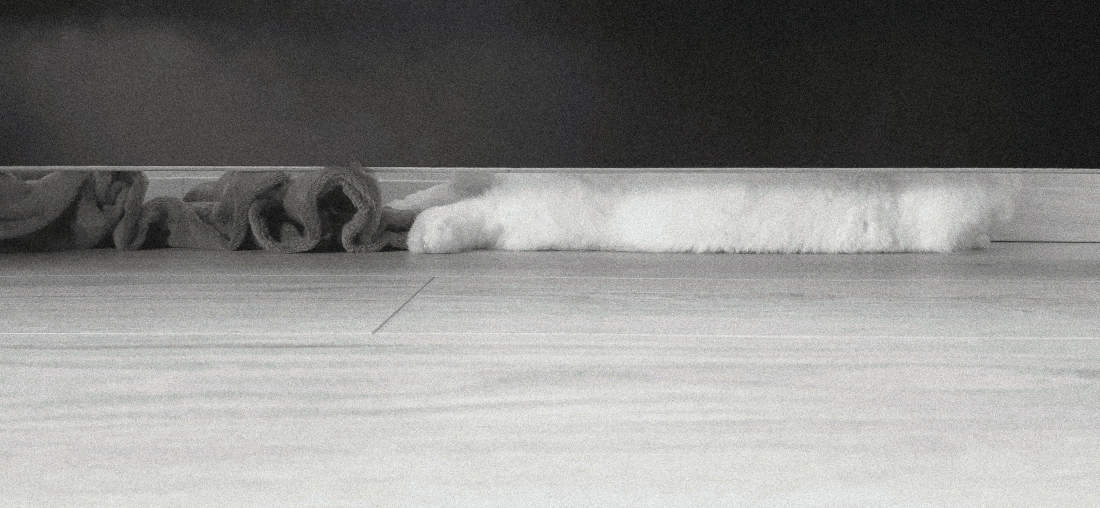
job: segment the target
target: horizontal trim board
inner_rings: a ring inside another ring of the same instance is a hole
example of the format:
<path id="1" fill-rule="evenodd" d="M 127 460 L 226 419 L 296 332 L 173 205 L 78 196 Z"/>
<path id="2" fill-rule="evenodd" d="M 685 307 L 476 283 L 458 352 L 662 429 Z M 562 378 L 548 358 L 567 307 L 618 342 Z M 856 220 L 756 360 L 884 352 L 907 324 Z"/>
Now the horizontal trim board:
<path id="1" fill-rule="evenodd" d="M 994 240 L 1009 241 L 1100 242 L 1100 174 L 1031 174 L 1021 176 L 1022 190 L 1014 219 L 997 230 L 993 236 Z M 387 201 L 410 194 L 447 180 L 446 173 L 440 171 L 413 173 L 395 171 L 378 175 L 383 196 Z M 148 197 L 165 196 L 183 197 L 187 190 L 204 181 L 213 181 L 215 172 L 161 172 L 149 175 Z"/>
<path id="2" fill-rule="evenodd" d="M 1100 174 L 1100 168 L 937 168 L 915 167 L 902 168 L 768 167 L 730 167 L 614 168 L 546 167 L 422 167 L 400 166 L 374 167 L 365 166 L 376 173 L 406 173 L 453 171 L 499 173 L 810 173 L 817 172 L 840 173 L 880 172 L 931 173 L 1030 174 Z M 260 165 L 238 166 L 173 166 L 163 165 L 141 166 L 105 165 L 14 165 L 0 167 L 0 171 L 213 171 L 319 171 L 331 166 L 264 166 Z"/>
<path id="3" fill-rule="evenodd" d="M 1100 242 L 1100 170 L 1001 168 L 960 168 L 960 172 L 1022 173 L 1022 189 L 1015 218 L 994 233 L 994 241 L 1071 242 Z M 580 168 L 485 168 L 387 167 L 374 169 L 382 186 L 383 196 L 388 200 L 415 192 L 447 180 L 450 170 L 505 171 L 516 172 L 557 171 L 582 172 Z M 321 168 L 313 166 L 152 166 L 157 169 L 149 175 L 148 197 L 169 196 L 181 197 L 191 188 L 200 183 L 214 180 L 227 168 L 248 168 L 254 170 L 306 171 Z M 654 173 L 662 171 L 673 173 L 728 171 L 732 173 L 770 170 L 763 168 L 600 168 L 590 170 L 607 173 L 635 171 Z M 103 170 L 145 170 L 148 166 L 7 166 L 3 169 L 31 170 L 107 168 Z M 898 168 L 902 172 L 945 172 L 949 170 L 933 168 Z M 772 168 L 778 172 L 813 171 L 809 168 Z M 826 168 L 821 171 L 863 171 L 857 168 Z M 871 168 L 866 171 L 889 171 L 884 168 Z"/>

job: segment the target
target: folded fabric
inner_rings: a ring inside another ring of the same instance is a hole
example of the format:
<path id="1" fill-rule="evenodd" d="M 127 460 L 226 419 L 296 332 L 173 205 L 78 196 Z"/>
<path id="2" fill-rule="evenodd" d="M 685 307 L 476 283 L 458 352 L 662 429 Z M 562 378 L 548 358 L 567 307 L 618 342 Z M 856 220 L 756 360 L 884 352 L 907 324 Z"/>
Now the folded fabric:
<path id="1" fill-rule="evenodd" d="M 120 225 L 124 227 L 136 224 L 141 213 L 147 182 L 141 172 L 97 172 L 60 171 L 56 172 L 26 172 L 18 173 L 0 172 L 0 252 L 81 249 L 106 246 L 119 239 L 115 235 Z"/>
<path id="2" fill-rule="evenodd" d="M 383 209 L 377 182 L 369 170 L 357 166 L 352 168 L 333 168 L 292 176 L 284 172 L 228 172 L 215 182 L 192 189 L 184 198 L 156 198 L 144 204 L 140 219 L 133 228 L 118 235 L 126 240 L 115 245 L 127 249 L 174 247 L 220 250 L 232 250 L 257 247 L 282 252 L 302 252 L 318 250 L 345 250 L 351 252 L 368 252 L 391 248 L 404 249 L 406 231 L 414 219 L 408 213 Z"/>
<path id="3" fill-rule="evenodd" d="M 383 207 L 377 181 L 369 170 L 357 166 L 350 168 L 333 168 L 291 176 L 284 172 L 227 172 L 218 181 L 194 187 L 183 199 L 162 197 L 142 203 L 148 183 L 142 172 L 47 172 L 0 173 L 0 251 L 33 251 L 114 247 L 126 250 L 171 247 L 217 250 L 260 248 L 283 252 L 302 252 L 320 250 L 345 250 L 351 252 L 370 252 L 389 248 L 402 249 L 415 214 Z"/>
<path id="4" fill-rule="evenodd" d="M 406 233 L 414 218 L 406 213 L 384 209 L 377 181 L 368 171 L 360 167 L 347 168 L 329 168 L 319 172 L 305 173 L 291 179 L 278 194 L 262 196 L 249 210 L 249 223 L 255 240 L 261 248 L 283 252 L 303 252 L 313 250 L 344 250 L 350 252 L 373 252 L 388 247 L 404 249 Z"/>
<path id="5" fill-rule="evenodd" d="M 257 200 L 269 193 L 276 193 L 288 180 L 288 176 L 281 172 L 228 172 L 213 184 L 193 189 L 184 200 L 173 197 L 161 197 L 150 200 L 143 205 L 139 222 L 117 235 L 123 240 L 115 246 L 122 249 L 177 247 L 210 250 L 235 250 L 247 247 L 250 231 L 248 219 L 249 210 Z"/>

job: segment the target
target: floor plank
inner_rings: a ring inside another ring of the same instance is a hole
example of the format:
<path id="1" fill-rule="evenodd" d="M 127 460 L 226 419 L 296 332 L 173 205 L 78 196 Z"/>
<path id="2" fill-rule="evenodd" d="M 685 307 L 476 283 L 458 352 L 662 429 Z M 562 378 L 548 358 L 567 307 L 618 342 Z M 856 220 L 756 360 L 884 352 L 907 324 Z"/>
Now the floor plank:
<path id="1" fill-rule="evenodd" d="M 104 345 L 105 336 L 133 335 L 129 343 L 170 344 L 184 337 L 213 333 L 236 334 L 235 344 L 268 341 L 298 343 L 353 343 L 381 326 L 382 332 L 477 333 L 660 333 L 744 336 L 780 335 L 923 336 L 1100 336 L 1100 245 L 997 244 L 989 251 L 948 255 L 795 256 L 760 255 L 676 256 L 621 253 L 519 253 L 479 252 L 453 256 L 417 256 L 401 252 L 366 255 L 233 253 L 174 250 L 140 252 L 88 251 L 86 255 L 5 255 L 0 276 L 0 343 L 48 345 L 83 332 L 86 342 Z"/>
<path id="2" fill-rule="evenodd" d="M 616 337 L 537 336 L 520 345 L 495 335 L 450 337 L 383 335 L 367 346 L 314 348 L 202 348 L 60 349 L 0 348 L 0 476 L 6 503 L 73 505 L 156 504 L 557 505 L 922 505 L 1087 505 L 1100 502 L 1100 412 L 1100 340 L 879 339 L 726 339 L 652 336 Z"/>
<path id="3" fill-rule="evenodd" d="M 355 343 L 371 333 L 424 285 L 428 278 L 353 275 L 333 276 L 299 276 L 211 275 L 104 274 L 98 275 L 37 275 L 0 277 L 0 344 L 55 344 L 59 338 L 82 336 L 80 343 L 95 344 L 113 335 L 132 336 L 131 342 L 146 344 L 175 344 L 179 335 L 228 334 L 238 337 L 236 343 L 249 340 L 259 343 L 313 343 L 310 334 L 328 334 L 331 340 Z"/>
<path id="4" fill-rule="evenodd" d="M 765 336 L 778 335 L 863 337 L 867 336 L 1012 337 L 1100 337 L 1100 281 L 1050 281 L 884 280 L 777 279 L 769 280 L 545 278 L 481 277 L 437 277 L 385 324 L 383 332 L 412 333 L 648 333 Z"/>
<path id="5" fill-rule="evenodd" d="M 406 253 L 277 255 L 263 252 L 113 251 L 0 255 L 0 504 L 63 505 L 745 505 L 1100 505 L 1100 316 L 1100 244 L 995 244 L 990 250 L 941 255 L 778 256 L 544 252 L 417 256 Z"/>
<path id="6" fill-rule="evenodd" d="M 317 253 L 290 255 L 257 251 L 220 252 L 171 249 L 140 251 L 119 251 L 111 249 L 25 254 L 0 254 L 0 277 L 33 275 L 128 274 L 188 275 L 195 274 L 275 275 L 335 275 L 352 274 L 398 276 L 498 276 L 535 277 L 556 276 L 634 278 L 795 279 L 900 280 L 923 279 L 1008 280 L 1100 280 L 1100 244 L 994 243 L 989 249 L 945 254 L 784 255 L 768 254 L 666 254 L 610 252 L 524 252 L 485 251 L 439 255 L 419 255 L 401 251 L 359 254 L 341 253 Z"/>

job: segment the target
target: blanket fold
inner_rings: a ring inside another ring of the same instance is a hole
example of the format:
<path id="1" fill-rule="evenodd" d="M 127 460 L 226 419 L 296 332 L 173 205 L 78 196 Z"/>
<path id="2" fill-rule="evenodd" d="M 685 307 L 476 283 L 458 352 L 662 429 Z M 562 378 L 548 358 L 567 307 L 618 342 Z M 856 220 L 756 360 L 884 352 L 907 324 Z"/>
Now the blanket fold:
<path id="1" fill-rule="evenodd" d="M 384 207 L 376 180 L 369 170 L 357 166 L 350 168 L 332 168 L 293 176 L 283 172 L 228 172 L 214 182 L 194 187 L 182 198 L 159 197 L 142 203 L 148 182 L 142 172 L 71 172 L 0 174 L 0 251 L 77 249 L 110 246 L 125 250 L 168 247 L 220 250 L 260 248 L 283 252 L 302 252 L 324 250 L 371 252 L 389 248 L 402 249 L 414 215 Z"/>
<path id="2" fill-rule="evenodd" d="M 210 250 L 235 250 L 247 247 L 250 232 L 248 218 L 250 209 L 256 201 L 271 193 L 276 193 L 288 181 L 288 176 L 281 172 L 228 172 L 213 184 L 201 185 L 190 191 L 184 199 L 164 197 L 152 199 L 143 205 L 140 220 L 133 229 L 120 232 L 117 236 L 121 241 L 116 243 L 117 247 L 128 250 L 146 248 L 177 247 Z"/>
<path id="3" fill-rule="evenodd" d="M 97 172 L 60 171 L 47 173 L 0 173 L 0 252 L 82 249 L 107 246 L 118 239 L 116 233 L 119 227 L 132 227 L 140 218 L 147 182 L 145 176 L 139 172 Z"/>
<path id="4" fill-rule="evenodd" d="M 282 194 L 260 200 L 249 210 L 249 221 L 256 241 L 261 248 L 283 252 L 303 252 L 313 250 L 345 250 L 351 252 L 366 252 L 377 251 L 387 247 L 404 248 L 404 233 L 411 225 L 411 219 L 406 225 L 404 216 L 383 208 L 380 191 L 376 181 L 363 167 L 331 168 L 322 171 L 302 175 L 290 181 Z"/>

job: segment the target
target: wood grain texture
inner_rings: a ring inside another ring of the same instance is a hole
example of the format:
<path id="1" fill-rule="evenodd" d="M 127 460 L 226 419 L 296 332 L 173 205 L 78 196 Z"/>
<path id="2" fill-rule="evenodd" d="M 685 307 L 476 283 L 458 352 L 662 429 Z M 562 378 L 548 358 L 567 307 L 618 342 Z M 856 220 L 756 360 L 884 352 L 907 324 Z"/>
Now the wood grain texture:
<path id="1" fill-rule="evenodd" d="M 218 333 L 236 335 L 238 341 L 300 343 L 314 333 L 325 333 L 345 343 L 361 341 L 397 309 L 428 280 L 398 277 L 346 275 L 338 276 L 244 276 L 231 274 L 209 275 L 101 275 L 89 275 L 0 277 L 0 344 L 51 344 L 59 336 L 82 335 L 81 343 L 92 344 L 105 335 L 129 335 L 132 342 L 147 344 L 178 344 L 178 335 Z"/>
<path id="2" fill-rule="evenodd" d="M 353 274 L 424 278 L 432 276 L 597 277 L 637 278 L 796 279 L 892 280 L 931 279 L 972 280 L 1100 280 L 1100 244 L 994 243 L 989 249 L 945 254 L 776 255 L 772 254 L 666 254 L 606 252 L 520 252 L 486 251 L 441 255 L 418 255 L 405 252 L 281 254 L 259 251 L 218 252 L 175 249 L 128 251 L 105 249 L 49 253 L 0 254 L 0 276 L 98 274 L 215 275 L 228 273 L 242 275 L 330 275 Z"/>
<path id="3" fill-rule="evenodd" d="M 500 336 L 422 337 L 388 335 L 369 345 L 331 348 L 0 349 L 0 478 L 6 503 L 65 505 L 561 505 L 642 506 L 955 505 L 1082 506 L 1100 503 L 1100 412 L 1100 340 L 845 339 L 715 339 L 684 337 L 528 337 L 524 343 L 500 342 Z"/>
<path id="4" fill-rule="evenodd" d="M 1100 501 L 1100 244 L 995 244 L 991 250 L 944 255 L 675 255 L 557 252 L 417 256 L 406 253 L 276 255 L 264 252 L 94 251 L 0 256 L 0 504 L 101 506 L 166 505 L 878 506 L 887 505 L 1089 506 Z"/>
<path id="5" fill-rule="evenodd" d="M 1100 281 L 1063 281 L 1053 284 L 1046 281 L 899 280 L 883 281 L 804 279 L 792 280 L 646 279 L 440 277 L 427 286 L 380 330 L 384 332 L 413 333 L 649 333 L 763 336 L 834 336 L 857 337 L 895 336 L 1056 337 L 1100 337 Z"/>

